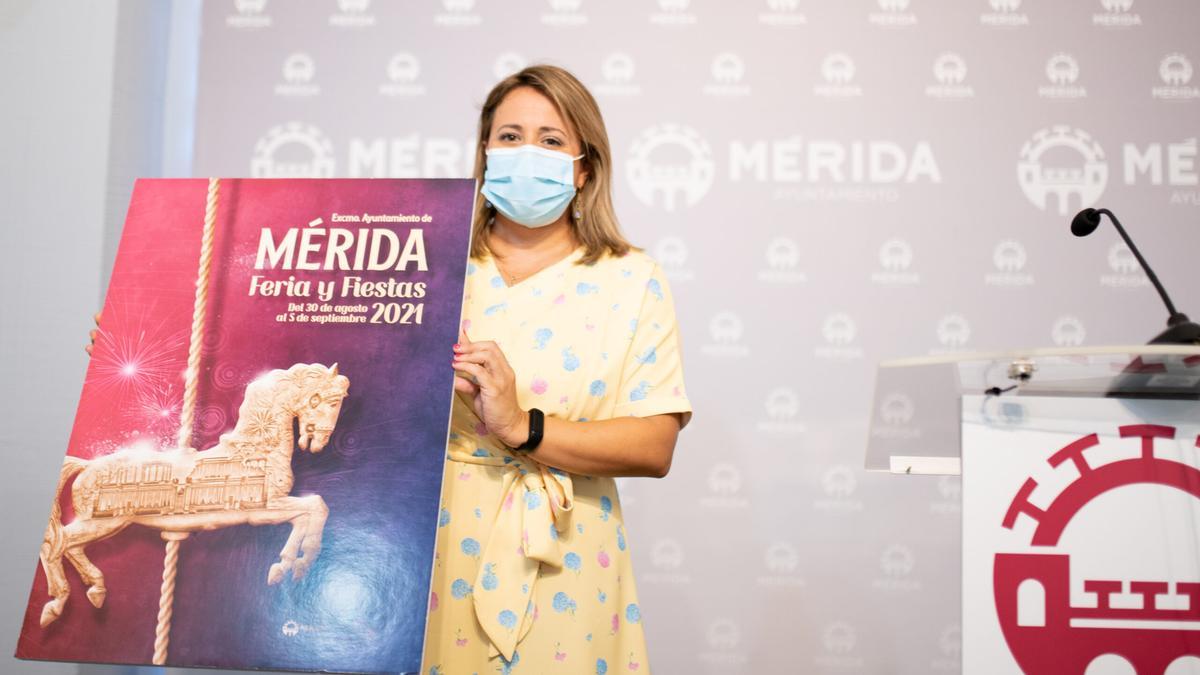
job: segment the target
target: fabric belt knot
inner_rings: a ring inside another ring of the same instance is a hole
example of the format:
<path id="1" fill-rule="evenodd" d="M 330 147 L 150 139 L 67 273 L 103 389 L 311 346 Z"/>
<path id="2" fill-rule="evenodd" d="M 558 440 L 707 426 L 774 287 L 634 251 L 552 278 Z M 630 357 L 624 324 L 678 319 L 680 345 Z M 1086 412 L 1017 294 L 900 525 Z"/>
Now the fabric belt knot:
<path id="1" fill-rule="evenodd" d="M 547 467 L 529 458 L 477 457 L 452 451 L 450 459 L 470 463 L 496 465 L 510 459 L 503 476 L 502 499 L 490 535 L 481 552 L 480 566 L 472 592 L 477 619 L 491 642 L 490 655 L 502 655 L 506 661 L 511 661 L 518 644 L 530 630 L 538 611 L 532 600 L 540 566 L 544 564 L 560 569 L 564 563 L 557 535 L 568 528 L 573 501 L 573 485 L 567 473 Z"/>

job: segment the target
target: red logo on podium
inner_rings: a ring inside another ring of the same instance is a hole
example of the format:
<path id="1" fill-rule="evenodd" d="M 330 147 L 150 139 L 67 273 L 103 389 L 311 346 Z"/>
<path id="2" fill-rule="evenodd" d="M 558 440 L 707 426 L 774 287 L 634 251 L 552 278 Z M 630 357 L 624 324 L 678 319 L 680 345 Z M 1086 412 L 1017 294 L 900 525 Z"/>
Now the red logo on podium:
<path id="1" fill-rule="evenodd" d="M 1187 656 L 1200 657 L 1200 581 L 1175 581 L 1175 595 L 1187 597 L 1187 609 L 1166 608 L 1157 596 L 1168 594 L 1171 584 L 1167 581 L 1130 580 L 1083 580 L 1084 591 L 1096 595 L 1096 607 L 1073 607 L 1070 603 L 1070 555 L 1049 553 L 1023 554 L 997 553 L 994 565 L 994 597 L 1001 628 L 1010 650 L 1022 670 L 1029 675 L 1083 673 L 1095 658 L 1110 653 L 1126 659 L 1140 675 L 1163 673 L 1174 660 Z M 1174 439 L 1175 427 L 1144 424 L 1119 427 L 1121 438 L 1141 437 L 1141 456 L 1091 467 L 1084 452 L 1100 443 L 1097 433 L 1075 440 L 1047 459 L 1052 468 L 1072 461 L 1080 475 L 1043 510 L 1028 501 L 1038 482 L 1029 477 L 1010 504 L 1002 525 L 1011 530 L 1020 514 L 1038 521 L 1031 544 L 1040 547 L 1055 548 L 1067 524 L 1086 503 L 1111 490 L 1128 485 L 1149 484 L 1178 489 L 1200 500 L 1200 469 L 1154 456 L 1155 439 Z M 1123 591 L 1141 596 L 1141 608 L 1111 607 L 1110 596 Z"/>

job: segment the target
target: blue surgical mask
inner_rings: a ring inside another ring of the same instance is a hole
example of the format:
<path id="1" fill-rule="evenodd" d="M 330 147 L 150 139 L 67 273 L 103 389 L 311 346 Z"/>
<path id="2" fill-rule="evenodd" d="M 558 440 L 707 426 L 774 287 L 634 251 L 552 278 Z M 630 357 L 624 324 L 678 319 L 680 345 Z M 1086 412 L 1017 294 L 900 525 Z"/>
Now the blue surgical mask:
<path id="1" fill-rule="evenodd" d="M 556 221 L 566 209 L 576 192 L 574 181 L 574 161 L 584 156 L 572 157 L 567 154 L 531 145 L 524 145 L 517 147 L 487 149 L 487 164 L 482 194 L 499 212 L 512 221 L 530 228 L 542 227 Z"/>

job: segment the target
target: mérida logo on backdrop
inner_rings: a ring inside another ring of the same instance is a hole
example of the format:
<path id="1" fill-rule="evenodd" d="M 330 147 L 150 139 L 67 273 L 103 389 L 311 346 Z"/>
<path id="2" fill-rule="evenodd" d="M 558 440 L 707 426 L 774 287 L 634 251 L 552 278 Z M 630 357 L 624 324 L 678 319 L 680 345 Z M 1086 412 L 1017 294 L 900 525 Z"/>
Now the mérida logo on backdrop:
<path id="1" fill-rule="evenodd" d="M 251 162 L 250 175 L 255 178 L 289 178 L 306 177 L 329 178 L 334 177 L 336 164 L 332 143 L 317 127 L 296 121 L 272 127 L 256 144 Z"/>
<path id="2" fill-rule="evenodd" d="M 1120 154 L 1117 168 L 1111 171 L 1106 154 L 1100 143 L 1085 130 L 1065 124 L 1057 124 L 1038 131 L 1021 146 L 1017 167 L 1018 184 L 1029 201 L 1043 211 L 1053 210 L 1060 216 L 1067 216 L 1083 208 L 1094 206 L 1105 192 L 1111 175 L 1115 181 L 1118 168 L 1124 186 L 1159 186 L 1170 189 L 1166 200 L 1173 205 L 1200 205 L 1200 175 L 1197 171 L 1198 144 L 1194 137 L 1174 142 L 1151 141 L 1140 143 L 1126 141 L 1120 145 Z"/>
<path id="3" fill-rule="evenodd" d="M 709 192 L 714 180 L 715 164 L 709 143 L 691 127 L 670 123 L 663 123 L 645 129 L 635 141 L 626 159 L 626 172 L 630 187 L 639 201 L 648 206 L 659 207 L 668 212 L 694 205 Z"/>
<path id="4" fill-rule="evenodd" d="M 1018 181 L 1026 197 L 1041 210 L 1048 210 L 1053 202 L 1060 216 L 1065 216 L 1078 209 L 1093 206 L 1103 193 L 1108 181 L 1109 170 L 1102 147 L 1085 131 L 1065 125 L 1058 125 L 1038 131 L 1022 148 L 1017 168 Z"/>

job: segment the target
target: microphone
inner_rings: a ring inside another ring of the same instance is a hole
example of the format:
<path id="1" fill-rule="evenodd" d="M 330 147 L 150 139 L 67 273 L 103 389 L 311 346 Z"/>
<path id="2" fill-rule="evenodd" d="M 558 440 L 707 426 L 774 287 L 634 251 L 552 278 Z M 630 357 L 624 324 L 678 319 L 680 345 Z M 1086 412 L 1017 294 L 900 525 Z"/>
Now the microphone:
<path id="1" fill-rule="evenodd" d="M 1086 208 L 1077 214 L 1071 224 L 1071 233 L 1078 237 L 1086 237 L 1095 231 L 1101 223 L 1101 214 L 1107 215 L 1128 247 L 1135 257 L 1162 299 L 1169 313 L 1167 324 L 1168 328 L 1152 339 L 1149 344 L 1189 345 L 1200 345 L 1200 325 L 1193 322 L 1184 314 L 1177 310 L 1158 278 L 1114 214 L 1107 209 Z"/>

